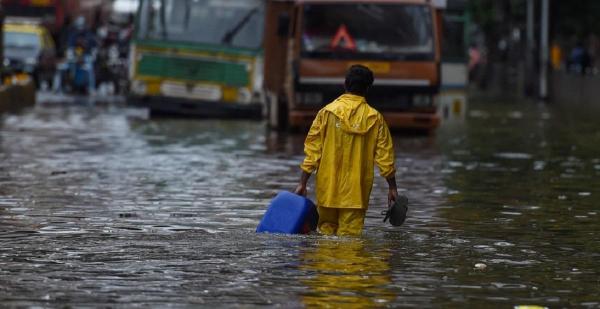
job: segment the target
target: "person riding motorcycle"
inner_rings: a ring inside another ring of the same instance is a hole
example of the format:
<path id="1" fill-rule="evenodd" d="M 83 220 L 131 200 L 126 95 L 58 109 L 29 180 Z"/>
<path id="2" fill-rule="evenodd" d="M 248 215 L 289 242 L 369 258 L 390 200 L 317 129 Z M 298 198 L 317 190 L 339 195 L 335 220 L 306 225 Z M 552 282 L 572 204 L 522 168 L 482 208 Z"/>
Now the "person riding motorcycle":
<path id="1" fill-rule="evenodd" d="M 62 80 L 64 76 L 68 77 L 71 88 L 83 89 L 87 87 L 87 91 L 90 95 L 95 92 L 95 63 L 97 51 L 97 44 L 95 34 L 87 28 L 84 16 L 79 16 L 75 21 L 72 28 L 69 30 L 67 42 L 66 59 L 64 63 L 60 65 L 59 71 L 55 79 L 55 90 L 62 89 Z"/>

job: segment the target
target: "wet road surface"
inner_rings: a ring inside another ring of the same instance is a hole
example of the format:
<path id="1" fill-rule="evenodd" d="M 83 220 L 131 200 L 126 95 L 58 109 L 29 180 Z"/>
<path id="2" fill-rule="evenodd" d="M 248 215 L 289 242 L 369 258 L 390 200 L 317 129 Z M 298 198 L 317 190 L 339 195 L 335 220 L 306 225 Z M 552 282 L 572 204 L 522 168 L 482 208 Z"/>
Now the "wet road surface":
<path id="1" fill-rule="evenodd" d="M 357 239 L 313 236 L 258 235 L 253 232 L 268 203 L 277 192 L 294 188 L 299 175 L 303 136 L 270 134 L 262 122 L 244 121 L 146 119 L 141 111 L 120 106 L 96 104 L 37 104 L 39 105 L 18 115 L 4 115 L 0 123 L 0 307 L 34 306 L 117 307 L 235 307 L 278 306 L 287 308 L 311 306 L 354 307 L 510 307 L 521 304 L 534 304 L 552 307 L 600 307 L 600 230 L 599 217 L 600 135 L 596 117 L 588 113 L 577 114 L 548 106 L 499 102 L 474 102 L 464 123 L 441 128 L 435 136 L 395 136 L 399 186 L 411 199 L 410 216 L 400 229 L 383 224 L 380 212 L 386 198 L 385 180 L 376 179 L 363 237 Z"/>

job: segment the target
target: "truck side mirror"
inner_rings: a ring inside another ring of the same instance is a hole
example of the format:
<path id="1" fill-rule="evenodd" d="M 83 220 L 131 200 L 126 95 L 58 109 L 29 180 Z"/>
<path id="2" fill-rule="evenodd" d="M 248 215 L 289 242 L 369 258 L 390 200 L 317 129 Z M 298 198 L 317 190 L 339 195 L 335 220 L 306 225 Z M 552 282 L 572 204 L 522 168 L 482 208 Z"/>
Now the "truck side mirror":
<path id="1" fill-rule="evenodd" d="M 278 17 L 277 29 L 277 33 L 279 37 L 286 37 L 289 35 L 290 23 L 291 19 L 289 14 L 285 12 L 282 12 Z"/>

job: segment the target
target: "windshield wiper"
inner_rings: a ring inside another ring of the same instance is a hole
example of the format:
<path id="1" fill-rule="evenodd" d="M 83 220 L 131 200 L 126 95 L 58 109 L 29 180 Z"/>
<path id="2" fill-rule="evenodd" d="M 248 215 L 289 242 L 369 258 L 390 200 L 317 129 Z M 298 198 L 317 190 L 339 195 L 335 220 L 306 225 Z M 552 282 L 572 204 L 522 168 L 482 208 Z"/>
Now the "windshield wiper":
<path id="1" fill-rule="evenodd" d="M 236 34 L 245 26 L 252 16 L 258 12 L 258 7 L 255 7 L 244 16 L 236 25 L 226 32 L 221 41 L 224 44 L 231 44 L 232 41 Z"/>
<path id="2" fill-rule="evenodd" d="M 185 5 L 184 22 L 185 27 L 184 25 L 186 32 L 189 28 L 190 14 L 191 9 L 189 0 L 186 0 Z"/>
<path id="3" fill-rule="evenodd" d="M 163 39 L 166 39 L 167 37 L 166 18 L 165 3 L 165 1 L 164 0 L 161 1 L 160 14 L 160 21 L 162 28 L 162 35 Z"/>

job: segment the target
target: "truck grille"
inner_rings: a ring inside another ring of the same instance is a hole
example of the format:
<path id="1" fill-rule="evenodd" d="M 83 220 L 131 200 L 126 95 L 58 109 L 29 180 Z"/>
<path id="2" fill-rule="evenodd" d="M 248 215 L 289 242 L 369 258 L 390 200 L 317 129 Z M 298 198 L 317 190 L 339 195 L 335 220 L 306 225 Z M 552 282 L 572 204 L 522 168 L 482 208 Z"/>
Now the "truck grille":
<path id="1" fill-rule="evenodd" d="M 211 82 L 234 87 L 241 87 L 248 86 L 250 82 L 248 63 L 238 62 L 231 62 L 215 59 L 205 59 L 144 53 L 142 54 L 137 66 L 137 73 L 143 76 L 165 78 L 188 81 Z"/>

